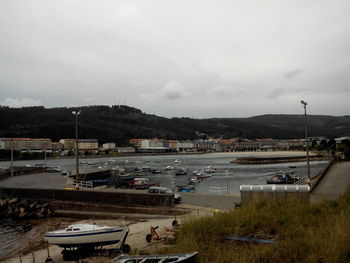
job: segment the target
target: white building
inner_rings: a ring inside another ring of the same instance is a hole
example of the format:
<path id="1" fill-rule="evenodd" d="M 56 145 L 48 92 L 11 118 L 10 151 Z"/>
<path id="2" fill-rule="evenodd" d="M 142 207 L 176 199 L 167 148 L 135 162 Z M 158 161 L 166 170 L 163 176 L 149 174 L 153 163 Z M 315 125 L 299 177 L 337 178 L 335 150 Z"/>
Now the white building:
<path id="1" fill-rule="evenodd" d="M 104 143 L 102 146 L 102 147 L 104 150 L 108 150 L 115 149 L 116 148 L 116 144 L 114 143 Z"/>

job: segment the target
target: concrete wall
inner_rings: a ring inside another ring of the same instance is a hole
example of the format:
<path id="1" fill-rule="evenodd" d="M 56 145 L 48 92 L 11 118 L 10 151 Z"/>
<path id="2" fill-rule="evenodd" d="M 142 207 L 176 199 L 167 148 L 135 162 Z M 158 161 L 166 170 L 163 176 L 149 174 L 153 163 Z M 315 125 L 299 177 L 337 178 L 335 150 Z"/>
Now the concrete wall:
<path id="1" fill-rule="evenodd" d="M 173 195 L 165 194 L 128 193 L 106 192 L 101 192 L 78 190 L 45 189 L 33 189 L 11 188 L 0 188 L 0 198 L 12 198 L 37 199 L 54 200 L 78 202 L 109 204 L 127 206 L 145 206 L 152 207 L 156 206 L 161 207 L 174 207 L 174 202 Z"/>
<path id="2" fill-rule="evenodd" d="M 247 204 L 251 202 L 262 200 L 271 200 L 279 202 L 292 201 L 294 200 L 303 203 L 310 203 L 310 189 L 308 186 L 300 185 L 301 186 L 295 185 L 254 185 L 250 186 L 248 185 L 246 186 L 241 186 L 241 204 L 243 205 Z"/>

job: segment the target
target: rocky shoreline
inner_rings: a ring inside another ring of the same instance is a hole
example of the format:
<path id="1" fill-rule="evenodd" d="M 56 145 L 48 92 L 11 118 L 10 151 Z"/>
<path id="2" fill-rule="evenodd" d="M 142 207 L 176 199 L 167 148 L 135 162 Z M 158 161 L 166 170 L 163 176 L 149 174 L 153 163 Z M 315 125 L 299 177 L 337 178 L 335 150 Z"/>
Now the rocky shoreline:
<path id="1" fill-rule="evenodd" d="M 284 163 L 303 162 L 307 161 L 305 156 L 292 156 L 290 157 L 246 157 L 238 158 L 232 161 L 231 162 L 231 163 L 244 164 L 252 165 L 253 164 L 265 164 Z M 329 160 L 330 158 L 322 156 L 310 156 L 309 159 L 311 161 L 322 161 Z"/>
<path id="2" fill-rule="evenodd" d="M 18 219 L 32 219 L 47 218 L 52 215 L 52 211 L 48 202 L 35 200 L 30 200 L 14 198 L 12 199 L 0 199 L 0 218 L 7 219 L 7 218 Z"/>

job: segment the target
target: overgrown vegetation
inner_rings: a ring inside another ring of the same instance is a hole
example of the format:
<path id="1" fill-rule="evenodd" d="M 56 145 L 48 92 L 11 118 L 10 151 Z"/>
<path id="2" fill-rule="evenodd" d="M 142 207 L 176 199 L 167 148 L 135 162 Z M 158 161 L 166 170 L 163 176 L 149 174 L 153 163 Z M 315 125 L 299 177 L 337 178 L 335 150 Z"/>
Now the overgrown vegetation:
<path id="1" fill-rule="evenodd" d="M 256 202 L 240 209 L 210 217 L 192 219 L 182 225 L 181 229 L 177 235 L 177 243 L 175 247 L 166 249 L 163 253 L 173 253 L 193 251 L 199 251 L 198 263 L 221 262 L 350 262 L 350 189 L 348 189 L 344 196 L 335 201 L 327 201 L 316 204 L 302 204 L 294 202 L 280 203 L 265 201 Z M 225 241 L 224 237 L 228 235 L 276 239 L 275 244 L 264 244 L 242 243 L 235 241 Z"/>

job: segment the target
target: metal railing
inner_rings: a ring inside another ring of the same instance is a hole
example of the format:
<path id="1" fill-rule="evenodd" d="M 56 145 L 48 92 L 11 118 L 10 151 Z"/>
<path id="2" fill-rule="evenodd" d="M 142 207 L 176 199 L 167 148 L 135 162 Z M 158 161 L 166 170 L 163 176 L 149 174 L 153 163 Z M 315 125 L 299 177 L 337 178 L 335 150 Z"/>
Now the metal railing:
<path id="1" fill-rule="evenodd" d="M 300 178 L 295 182 L 292 184 L 297 185 L 307 185 L 308 183 L 308 179 L 306 178 Z"/>
<path id="2" fill-rule="evenodd" d="M 78 186 L 84 188 L 93 188 L 93 182 L 91 181 L 79 181 L 77 185 L 76 180 L 69 178 L 67 180 L 67 184 L 75 186 Z"/>

